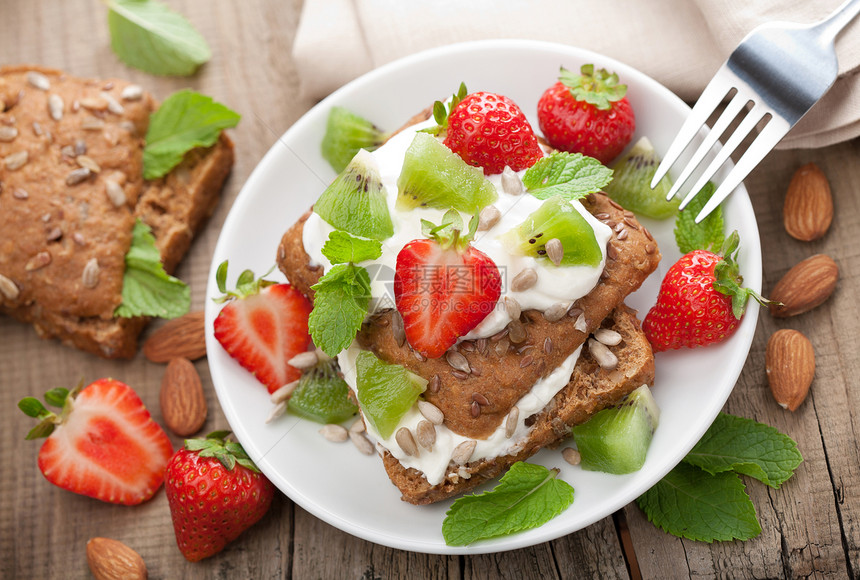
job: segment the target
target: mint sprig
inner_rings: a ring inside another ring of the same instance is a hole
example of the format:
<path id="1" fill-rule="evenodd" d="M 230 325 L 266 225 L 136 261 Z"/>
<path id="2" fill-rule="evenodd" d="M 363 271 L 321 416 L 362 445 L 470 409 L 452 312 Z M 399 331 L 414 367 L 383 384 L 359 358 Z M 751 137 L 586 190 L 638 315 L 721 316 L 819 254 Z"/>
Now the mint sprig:
<path id="1" fill-rule="evenodd" d="M 721 205 L 698 224 L 694 223 L 696 217 L 715 191 L 715 185 L 709 181 L 677 216 L 674 234 L 678 247 L 682 255 L 698 249 L 709 250 L 716 252 L 724 243 L 725 239 L 724 232 L 724 223 Z"/>
<path id="2" fill-rule="evenodd" d="M 315 292 L 314 299 L 314 306 L 309 318 L 309 331 L 315 345 L 332 357 L 350 345 L 361 326 L 368 311 L 371 296 L 370 279 L 366 269 L 351 263 L 334 265 L 312 288 Z"/>
<path id="3" fill-rule="evenodd" d="M 728 471 L 712 475 L 694 466 L 682 462 L 647 492 L 638 498 L 637 503 L 654 525 L 675 536 L 706 542 L 751 539 L 761 532 L 752 501 L 746 493 L 744 484 L 737 475 Z"/>
<path id="4" fill-rule="evenodd" d="M 197 147 L 208 147 L 215 144 L 222 130 L 236 126 L 241 118 L 239 114 L 216 102 L 210 97 L 186 89 L 177 92 L 168 97 L 151 116 L 143 154 L 144 178 L 150 180 L 164 176 L 180 163 L 187 152 Z"/>
<path id="5" fill-rule="evenodd" d="M 126 64 L 154 75 L 185 76 L 193 74 L 197 68 L 211 58 L 211 52 L 205 39 L 185 18 L 161 2 L 153 0 L 104 0 L 108 8 L 108 25 L 111 38 L 111 46 L 116 55 Z"/>
<path id="6" fill-rule="evenodd" d="M 579 199 L 604 187 L 612 180 L 613 171 L 603 165 L 596 159 L 577 153 L 556 152 L 539 160 L 523 174 L 523 183 L 531 195 L 543 201 L 558 194 L 568 201 Z"/>
<path id="7" fill-rule="evenodd" d="M 381 257 L 381 241 L 359 238 L 342 231 L 333 231 L 322 248 L 322 254 L 333 264 L 339 264 L 351 262 L 356 263 Z"/>
<path id="8" fill-rule="evenodd" d="M 515 533 L 540 526 L 567 509 L 574 499 L 574 490 L 569 484 L 557 478 L 559 470 L 523 462 L 513 464 L 494 489 L 479 495 L 472 494 L 457 499 L 448 511 L 442 527 L 443 536 L 447 545 L 456 546 L 468 545 L 478 540 Z"/>
<path id="9" fill-rule="evenodd" d="M 711 427 L 686 457 L 684 461 L 700 468 L 711 474 L 732 471 L 750 476 L 776 489 L 790 477 L 803 460 L 795 442 L 789 437 L 770 426 L 746 418 L 720 413 Z"/>
<path id="10" fill-rule="evenodd" d="M 123 278 L 122 295 L 122 303 L 113 311 L 116 317 L 154 316 L 164 318 L 174 318 L 187 313 L 190 307 L 190 288 L 180 280 L 167 274 L 163 268 L 160 254 L 155 244 L 155 239 L 149 227 L 138 219 L 132 231 L 132 243 L 125 257 L 126 266 Z"/>
<path id="11" fill-rule="evenodd" d="M 651 489 L 637 499 L 637 503 L 652 523 L 674 536 L 707 542 L 751 539 L 761 532 L 754 507 L 738 474 L 751 476 L 776 489 L 789 478 L 802 460 L 794 440 L 773 428 L 749 419 L 721 413 L 702 438 L 684 460 Z"/>

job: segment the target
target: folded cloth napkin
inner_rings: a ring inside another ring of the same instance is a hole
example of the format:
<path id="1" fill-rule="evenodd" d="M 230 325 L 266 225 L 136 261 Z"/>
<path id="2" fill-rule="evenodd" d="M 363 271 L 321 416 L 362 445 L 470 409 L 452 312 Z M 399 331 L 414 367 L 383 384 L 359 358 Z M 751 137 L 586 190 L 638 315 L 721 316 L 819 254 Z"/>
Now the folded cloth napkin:
<path id="1" fill-rule="evenodd" d="M 633 3 L 628 0 L 305 0 L 292 52 L 305 97 L 320 98 L 367 71 L 398 58 L 430 48 L 458 42 L 496 38 L 534 39 L 573 45 L 607 55 L 632 66 L 654 78 L 688 102 L 694 102 L 725 59 L 748 32 L 761 23 L 777 20 L 805 23 L 818 21 L 832 12 L 843 0 L 660 0 Z M 860 17 L 843 30 L 837 41 L 840 77 L 832 89 L 779 144 L 778 148 L 804 148 L 824 146 L 860 136 Z"/>

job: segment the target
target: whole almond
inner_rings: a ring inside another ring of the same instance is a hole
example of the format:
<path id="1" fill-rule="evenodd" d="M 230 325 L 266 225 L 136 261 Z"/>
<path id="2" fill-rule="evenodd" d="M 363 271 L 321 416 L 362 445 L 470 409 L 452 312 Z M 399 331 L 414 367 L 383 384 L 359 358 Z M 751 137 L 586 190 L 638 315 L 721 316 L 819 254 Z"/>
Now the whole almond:
<path id="1" fill-rule="evenodd" d="M 774 317 L 782 318 L 792 316 L 806 312 L 823 303 L 834 292 L 839 276 L 838 266 L 829 256 L 822 254 L 816 254 L 800 262 L 790 269 L 775 286 L 768 297 L 773 303 L 769 305 L 769 310 Z"/>
<path id="2" fill-rule="evenodd" d="M 821 238 L 827 231 L 832 221 L 833 215 L 833 203 L 831 191 L 827 178 L 813 162 L 799 168 L 795 173 L 788 187 L 783 208 L 783 218 L 786 231 L 793 237 L 802 241 L 811 241 Z"/>
<path id="3" fill-rule="evenodd" d="M 86 551 L 88 564 L 93 575 L 96 580 L 144 580 L 148 577 L 146 567 L 142 558 L 136 551 L 119 541 L 107 538 L 96 537 L 91 539 L 87 543 Z"/>
<path id="4" fill-rule="evenodd" d="M 766 372 L 771 391 L 776 402 L 784 408 L 793 411 L 797 409 L 806 397 L 813 379 L 815 370 L 815 359 L 813 346 L 806 336 L 798 331 L 790 329 L 781 329 L 774 333 L 769 339 L 766 350 Z"/>
<path id="5" fill-rule="evenodd" d="M 143 351 L 145 357 L 152 362 L 165 363 L 179 357 L 195 360 L 206 355 L 204 311 L 196 311 L 168 321 L 162 326 L 154 331 L 144 344 Z"/>
<path id="6" fill-rule="evenodd" d="M 170 361 L 163 376 L 160 394 L 160 405 L 165 424 L 172 432 L 179 436 L 189 436 L 199 431 L 205 422 L 207 415 L 207 406 L 200 378 L 194 366 L 188 359 L 177 358 Z"/>

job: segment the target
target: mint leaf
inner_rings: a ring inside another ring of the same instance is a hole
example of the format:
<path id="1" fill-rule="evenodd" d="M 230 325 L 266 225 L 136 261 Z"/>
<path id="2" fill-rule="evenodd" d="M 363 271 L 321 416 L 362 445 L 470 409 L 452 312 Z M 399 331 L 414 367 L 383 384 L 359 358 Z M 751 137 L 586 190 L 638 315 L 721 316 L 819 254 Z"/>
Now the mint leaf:
<path id="1" fill-rule="evenodd" d="M 222 130 L 237 126 L 241 116 L 210 97 L 186 89 L 177 92 L 168 97 L 151 116 L 143 154 L 144 178 L 150 180 L 164 176 L 180 163 L 187 152 L 196 147 L 209 147 L 216 142 Z"/>
<path id="2" fill-rule="evenodd" d="M 522 462 L 513 464 L 494 489 L 479 495 L 472 494 L 457 499 L 446 514 L 442 530 L 446 544 L 454 546 L 466 545 L 478 540 L 500 536 L 535 528 L 545 523 L 567 509 L 574 499 L 574 490 L 569 484 L 556 478 L 559 470 Z"/>
<path id="3" fill-rule="evenodd" d="M 366 270 L 353 264 L 338 264 L 331 268 L 312 288 L 315 292 L 313 309 L 309 318 L 309 331 L 315 345 L 332 357 L 336 356 L 340 351 L 349 346 L 359 329 L 367 313 L 370 300 L 370 279 Z"/>
<path id="4" fill-rule="evenodd" d="M 126 64 L 154 75 L 166 75 L 185 76 L 193 74 L 198 67 L 210 59 L 211 52 L 205 40 L 184 17 L 173 11 L 163 3 L 152 0 L 105 0 L 108 7 L 108 25 L 111 38 L 111 46 L 116 55 Z"/>
<path id="5" fill-rule="evenodd" d="M 712 475 L 694 466 L 682 462 L 654 486 L 637 499 L 637 503 L 652 523 L 672 535 L 698 541 L 728 541 L 736 539 L 744 540 L 756 537 L 762 530 L 757 520 L 754 505 L 746 493 L 744 484 L 737 475 L 727 472 Z"/>
<path id="6" fill-rule="evenodd" d="M 371 240 L 355 237 L 343 231 L 333 231 L 321 250 L 324 256 L 333 264 L 338 264 L 351 262 L 356 263 L 381 257 L 381 243 L 377 240 Z"/>
<path id="7" fill-rule="evenodd" d="M 523 183 L 532 195 L 539 199 L 544 200 L 556 195 L 560 195 L 568 201 L 576 200 L 599 190 L 611 181 L 613 172 L 595 159 L 578 153 L 557 152 L 547 157 L 542 158 L 526 171 L 523 177 Z"/>
<path id="8" fill-rule="evenodd" d="M 802 461 L 802 457 L 794 441 L 774 428 L 747 418 L 720 413 L 710 428 L 686 457 L 684 461 L 700 468 L 712 474 L 728 471 L 733 471 L 753 477 L 772 487 L 777 488 L 789 478 Z"/>
<path id="9" fill-rule="evenodd" d="M 681 253 L 686 254 L 697 249 L 708 249 L 716 252 L 722 245 L 725 238 L 724 233 L 724 226 L 721 206 L 719 206 L 699 224 L 695 224 L 695 219 L 705 204 L 711 197 L 715 191 L 715 187 L 712 182 L 708 182 L 690 203 L 678 214 L 674 231 L 677 244 Z"/>
<path id="10" fill-rule="evenodd" d="M 126 267 L 123 279 L 122 302 L 115 310 L 114 315 L 120 317 L 151 316 L 166 318 L 174 318 L 187 313 L 190 307 L 190 289 L 180 280 L 167 274 L 162 267 L 160 255 L 149 227 L 138 219 L 133 228 L 131 246 L 125 258 Z"/>

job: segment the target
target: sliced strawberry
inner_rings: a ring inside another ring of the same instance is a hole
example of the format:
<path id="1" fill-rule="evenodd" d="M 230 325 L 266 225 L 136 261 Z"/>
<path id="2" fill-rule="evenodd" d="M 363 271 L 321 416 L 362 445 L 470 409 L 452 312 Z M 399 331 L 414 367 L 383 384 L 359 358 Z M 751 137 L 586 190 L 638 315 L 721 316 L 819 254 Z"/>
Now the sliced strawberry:
<path id="1" fill-rule="evenodd" d="M 238 298 L 225 306 L 214 321 L 214 335 L 227 352 L 243 367 L 251 372 L 271 393 L 284 385 L 300 378 L 301 371 L 289 365 L 288 361 L 296 355 L 307 350 L 311 340 L 308 330 L 308 318 L 312 308 L 310 301 L 300 292 L 288 284 L 275 284 L 261 279 L 248 281 L 248 275 L 243 272 L 236 292 L 228 293 L 228 299 Z M 219 268 L 219 275 L 226 277 L 226 267 Z M 223 278 L 218 281 L 221 288 Z"/>
<path id="2" fill-rule="evenodd" d="M 127 384 L 111 379 L 101 379 L 80 390 L 62 396 L 63 411 L 59 416 L 46 410 L 36 399 L 27 398 L 18 405 L 29 415 L 40 418 L 42 422 L 27 438 L 49 435 L 39 452 L 38 463 L 40 469 L 48 481 L 66 490 L 107 502 L 128 505 L 138 504 L 151 498 L 163 482 L 164 470 L 173 452 L 172 444 L 164 431 L 151 417 L 140 398 Z"/>
<path id="3" fill-rule="evenodd" d="M 396 307 L 403 319 L 406 338 L 414 350 L 429 358 L 440 357 L 463 336 L 478 325 L 495 307 L 501 292 L 501 278 L 497 267 L 489 257 L 469 244 L 477 222 L 473 220 L 472 232 L 460 237 L 458 228 L 435 228 L 430 239 L 417 239 L 406 244 L 397 257 L 394 285 Z M 448 234 L 452 237 L 442 235 L 446 229 Z"/>

